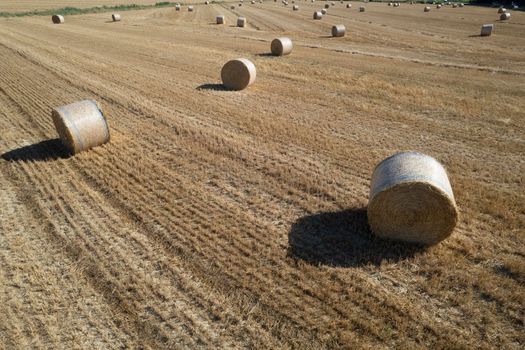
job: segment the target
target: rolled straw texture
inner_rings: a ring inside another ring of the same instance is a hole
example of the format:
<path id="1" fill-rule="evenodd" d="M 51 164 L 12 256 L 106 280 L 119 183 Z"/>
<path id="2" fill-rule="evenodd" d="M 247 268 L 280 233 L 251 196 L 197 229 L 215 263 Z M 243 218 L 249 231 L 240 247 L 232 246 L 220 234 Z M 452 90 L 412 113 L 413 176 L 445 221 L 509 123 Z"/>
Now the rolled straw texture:
<path id="1" fill-rule="evenodd" d="M 481 28 L 481 36 L 490 36 L 492 32 L 493 28 L 493 24 L 483 24 Z"/>
<path id="2" fill-rule="evenodd" d="M 331 32 L 333 37 L 343 37 L 345 34 L 346 30 L 344 25 L 343 24 L 333 25 Z"/>
<path id="3" fill-rule="evenodd" d="M 272 55 L 277 56 L 281 56 L 290 54 L 293 48 L 293 44 L 291 39 L 287 37 L 281 37 L 274 39 L 271 43 L 271 49 Z"/>
<path id="4" fill-rule="evenodd" d="M 52 18 L 52 22 L 55 24 L 59 24 L 64 23 L 64 17 L 61 15 L 53 15 Z"/>
<path id="5" fill-rule="evenodd" d="M 121 19 L 121 18 L 120 14 L 112 14 L 112 20 L 115 21 L 120 21 Z"/>
<path id="6" fill-rule="evenodd" d="M 458 212 L 454 197 L 446 171 L 438 161 L 429 156 L 414 152 L 403 152 L 394 155 L 382 161 L 375 169 L 372 176 L 368 209 L 368 221 L 373 232 L 380 237 L 427 245 L 435 244 L 450 236 L 457 222 Z"/>
<path id="7" fill-rule="evenodd" d="M 62 142 L 71 153 L 75 154 L 103 144 L 109 142 L 110 136 L 108 125 L 102 111 L 96 101 L 92 100 L 85 100 L 79 102 L 59 107 L 52 111 L 52 119 L 60 138 Z"/>
<path id="8" fill-rule="evenodd" d="M 223 67 L 221 71 L 221 76 L 224 86 L 229 89 L 234 90 L 242 90 L 246 88 L 254 82 L 256 78 L 256 69 L 254 64 L 250 60 L 243 58 L 240 58 L 229 61 Z"/>

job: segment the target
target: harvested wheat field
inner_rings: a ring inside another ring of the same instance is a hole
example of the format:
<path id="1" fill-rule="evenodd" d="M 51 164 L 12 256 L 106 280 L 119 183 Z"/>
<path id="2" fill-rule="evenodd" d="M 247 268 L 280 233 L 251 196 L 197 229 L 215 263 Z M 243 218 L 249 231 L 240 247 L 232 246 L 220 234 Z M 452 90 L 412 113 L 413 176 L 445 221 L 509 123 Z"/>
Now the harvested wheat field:
<path id="1" fill-rule="evenodd" d="M 365 13 L 337 2 L 319 22 L 311 17 L 324 3 L 301 2 L 298 12 L 273 0 L 230 9 L 231 3 L 204 5 L 204 0 L 191 11 L 162 8 L 120 12 L 123 21 L 112 23 L 111 12 L 64 17 L 64 24 L 53 25 L 50 15 L 0 19 L 0 328 L 0 348 L 147 348 L 278 348 L 293 349 L 354 348 L 475 348 L 522 349 L 525 343 L 525 13 L 513 10 L 511 19 L 501 22 L 495 8 L 445 6 L 424 14 L 424 4 L 395 7 L 367 2 Z M 410 150 L 430 155 L 446 167 L 459 212 L 458 224 L 449 239 L 427 248 L 379 239 L 370 232 L 366 214 L 372 171 L 381 160 L 397 152 Z M 51 117 L 52 109 L 81 100 L 97 100 L 111 129 L 111 141 L 71 157 L 61 145 Z M 255 63 L 257 80 L 244 91 L 227 91 L 221 84 L 220 70 L 227 61 L 243 57 Z M 271 56 L 270 41 L 283 36 L 293 40 L 293 53 L 280 57 Z M 344 24 L 346 36 L 332 39 L 331 26 Z M 495 23 L 491 37 L 480 37 L 481 24 Z M 234 26 L 240 15 L 248 20 L 245 29 Z M 216 15 L 224 15 L 226 25 L 216 25 Z"/>

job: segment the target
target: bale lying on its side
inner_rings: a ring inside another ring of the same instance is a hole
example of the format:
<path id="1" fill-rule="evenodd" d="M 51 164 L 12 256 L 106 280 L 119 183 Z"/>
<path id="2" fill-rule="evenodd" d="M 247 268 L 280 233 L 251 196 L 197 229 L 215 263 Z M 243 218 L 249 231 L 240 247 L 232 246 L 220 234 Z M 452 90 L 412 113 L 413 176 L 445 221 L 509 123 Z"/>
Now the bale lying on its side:
<path id="1" fill-rule="evenodd" d="M 376 235 L 381 237 L 428 245 L 435 244 L 448 237 L 452 232 L 457 222 L 458 212 L 453 194 L 446 171 L 441 164 L 431 157 L 414 152 L 403 152 L 394 155 L 382 161 L 374 170 L 371 181 L 369 204 L 367 210 L 369 223 L 372 230 Z"/>
<path id="2" fill-rule="evenodd" d="M 333 25 L 331 32 L 333 37 L 343 37 L 345 34 L 346 30 L 344 25 L 343 24 Z"/>
<path id="3" fill-rule="evenodd" d="M 331 6 L 329 4 L 325 4 L 324 8 L 327 9 Z"/>
<path id="4" fill-rule="evenodd" d="M 454 3 L 452 6 L 453 8 L 457 8 L 457 4 Z"/>
<path id="5" fill-rule="evenodd" d="M 256 78 L 256 69 L 253 63 L 247 59 L 243 58 L 238 58 L 240 59 L 235 59 L 228 62 L 224 65 L 221 71 L 221 76 L 223 84 L 226 88 L 233 90 L 243 90 L 254 82 Z"/>
<path id="6" fill-rule="evenodd" d="M 229 8 L 234 9 L 235 9 L 235 6 L 233 5 Z"/>
<path id="7" fill-rule="evenodd" d="M 436 6 L 437 10 L 438 9 L 442 8 L 442 6 L 443 5 L 439 4 L 437 5 Z"/>
<path id="8" fill-rule="evenodd" d="M 299 9 L 298 5 L 294 5 L 293 7 L 293 11 L 298 11 Z"/>
<path id="9" fill-rule="evenodd" d="M 426 6 L 424 9 L 424 12 L 430 12 L 430 7 Z"/>
<path id="10" fill-rule="evenodd" d="M 225 17 L 223 15 L 219 15 L 217 16 L 216 17 L 216 24 L 224 24 L 225 22 Z"/>
<path id="11" fill-rule="evenodd" d="M 181 9 L 181 5 L 180 4 L 176 4 L 175 6 L 175 10 L 178 11 L 182 10 Z"/>
<path id="12" fill-rule="evenodd" d="M 209 1 L 205 1 L 205 5 L 209 5 Z"/>
<path id="13" fill-rule="evenodd" d="M 192 12 L 193 10 L 193 6 L 189 5 L 191 6 L 188 6 L 187 10 L 188 8 L 188 12 Z"/>
<path id="14" fill-rule="evenodd" d="M 271 51 L 272 55 L 277 56 L 281 56 L 290 54 L 293 48 L 293 44 L 290 38 L 284 37 L 274 39 L 271 43 Z"/>
<path id="15" fill-rule="evenodd" d="M 114 22 L 122 20 L 121 19 L 121 18 L 120 14 L 112 14 L 112 19 Z"/>
<path id="16" fill-rule="evenodd" d="M 352 4 L 348 4 L 347 3 L 346 8 L 351 8 L 352 6 Z"/>
<path id="17" fill-rule="evenodd" d="M 255 4 L 255 0 L 252 0 L 251 3 L 251 4 Z"/>
<path id="18" fill-rule="evenodd" d="M 240 27 L 245 27 L 247 22 L 246 19 L 247 18 L 242 17 L 238 17 L 237 22 L 237 26 Z"/>
<path id="19" fill-rule="evenodd" d="M 507 12 L 507 9 L 502 7 L 498 9 L 498 12 L 499 14 Z"/>
<path id="20" fill-rule="evenodd" d="M 85 100 L 79 102 L 59 107 L 52 111 L 52 118 L 56 129 L 62 142 L 72 155 L 103 144 L 108 142 L 110 138 L 108 125 L 104 116 L 97 102 L 93 100 Z"/>
<path id="21" fill-rule="evenodd" d="M 492 32 L 493 28 L 493 24 L 485 24 L 481 26 L 481 36 L 490 36 Z"/>
<path id="22" fill-rule="evenodd" d="M 364 6 L 360 6 L 359 11 L 361 12 L 365 12 L 365 7 Z"/>
<path id="23" fill-rule="evenodd" d="M 510 18 L 511 16 L 511 14 L 507 12 L 503 13 L 502 13 L 500 17 L 500 20 L 506 20 Z"/>
<path id="24" fill-rule="evenodd" d="M 327 10 L 325 9 L 321 9 L 322 16 L 323 14 L 324 16 L 327 12 Z"/>
<path id="25" fill-rule="evenodd" d="M 465 7 L 464 6 L 464 4 L 462 3 L 460 3 L 457 5 L 461 8 Z"/>
<path id="26" fill-rule="evenodd" d="M 321 11 L 315 11 L 313 15 L 313 19 L 315 20 L 319 20 L 321 19 L 323 15 Z"/>
<path id="27" fill-rule="evenodd" d="M 61 15 L 53 15 L 52 18 L 52 22 L 55 24 L 60 24 L 65 22 L 63 21 L 65 21 L 63 16 Z"/>

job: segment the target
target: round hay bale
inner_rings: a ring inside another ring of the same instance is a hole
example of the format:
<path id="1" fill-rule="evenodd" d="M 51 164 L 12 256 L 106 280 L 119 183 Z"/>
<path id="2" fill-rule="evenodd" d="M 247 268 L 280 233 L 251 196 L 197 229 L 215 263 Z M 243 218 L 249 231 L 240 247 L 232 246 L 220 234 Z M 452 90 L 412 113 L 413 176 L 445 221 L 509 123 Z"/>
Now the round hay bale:
<path id="1" fill-rule="evenodd" d="M 343 24 L 340 24 L 332 26 L 331 32 L 333 37 L 343 37 L 345 34 L 346 30 L 344 25 Z"/>
<path id="2" fill-rule="evenodd" d="M 209 1 L 205 1 L 205 5 L 209 5 Z"/>
<path id="3" fill-rule="evenodd" d="M 293 48 L 293 44 L 291 39 L 287 37 L 281 37 L 274 39 L 271 43 L 271 51 L 272 55 L 277 56 L 281 56 L 290 54 Z"/>
<path id="4" fill-rule="evenodd" d="M 225 16 L 221 15 L 217 15 L 219 16 L 216 16 L 216 24 L 224 24 L 225 22 Z"/>
<path id="5" fill-rule="evenodd" d="M 359 11 L 361 12 L 365 12 L 365 7 L 364 6 L 360 6 Z"/>
<path id="6" fill-rule="evenodd" d="M 450 236 L 457 222 L 458 212 L 453 194 L 446 171 L 442 165 L 430 156 L 414 152 L 402 152 L 387 158 L 377 165 L 372 175 L 368 208 L 368 221 L 373 232 L 380 237 L 427 245 L 435 244 Z"/>
<path id="7" fill-rule="evenodd" d="M 500 17 L 500 20 L 506 20 L 510 18 L 511 16 L 511 14 L 507 12 L 503 13 L 502 13 Z"/>
<path id="8" fill-rule="evenodd" d="M 252 5 L 255 4 L 255 0 L 252 0 L 251 3 Z"/>
<path id="9" fill-rule="evenodd" d="M 313 14 L 313 19 L 316 20 L 321 20 L 323 15 L 321 11 L 315 11 Z"/>
<path id="10" fill-rule="evenodd" d="M 233 5 L 229 8 L 234 9 L 235 9 L 235 6 Z"/>
<path id="11" fill-rule="evenodd" d="M 254 65 L 250 60 L 243 58 L 240 58 L 229 61 L 223 67 L 221 71 L 221 76 L 224 86 L 229 89 L 234 90 L 242 90 L 246 88 L 254 82 L 256 78 L 256 69 Z"/>
<path id="12" fill-rule="evenodd" d="M 178 11 L 182 10 L 181 9 L 181 5 L 180 4 L 176 4 L 175 6 L 175 10 Z"/>
<path id="13" fill-rule="evenodd" d="M 247 23 L 247 21 L 245 17 L 238 17 L 237 22 L 237 27 L 245 27 Z"/>
<path id="14" fill-rule="evenodd" d="M 335 6 L 335 2 L 331 2 L 331 6 Z"/>
<path id="15" fill-rule="evenodd" d="M 239 3 L 238 6 L 241 7 L 242 7 L 242 3 Z"/>
<path id="16" fill-rule="evenodd" d="M 327 9 L 331 6 L 329 4 L 325 4 L 324 8 Z"/>
<path id="17" fill-rule="evenodd" d="M 424 12 L 430 12 L 430 7 L 426 6 L 424 9 Z"/>
<path id="18" fill-rule="evenodd" d="M 438 9 L 442 8 L 442 6 L 443 5 L 439 4 L 437 5 L 436 6 L 437 10 Z"/>
<path id="19" fill-rule="evenodd" d="M 452 6 L 453 8 L 457 8 L 457 4 L 454 3 Z"/>
<path id="20" fill-rule="evenodd" d="M 55 24 L 60 24 L 65 22 L 63 21 L 65 21 L 63 16 L 61 15 L 53 15 L 52 18 L 52 22 Z"/>
<path id="21" fill-rule="evenodd" d="M 299 9 L 298 5 L 294 5 L 293 7 L 293 11 L 298 11 Z"/>
<path id="22" fill-rule="evenodd" d="M 481 31 L 480 36 L 490 36 L 492 32 L 494 24 L 485 24 L 481 26 Z"/>
<path id="23" fill-rule="evenodd" d="M 464 6 L 464 4 L 462 3 L 460 3 L 457 5 L 461 8 L 465 7 Z"/>
<path id="24" fill-rule="evenodd" d="M 324 15 L 328 12 L 327 11 L 326 9 L 322 9 L 321 12 L 322 15 Z"/>
<path id="25" fill-rule="evenodd" d="M 499 14 L 507 12 L 507 9 L 502 7 L 498 9 L 498 12 Z"/>
<path id="26" fill-rule="evenodd" d="M 193 12 L 193 6 L 189 5 L 191 6 L 188 6 L 187 10 L 188 8 L 188 12 Z"/>
<path id="27" fill-rule="evenodd" d="M 388 4 L 388 6 L 392 6 L 393 5 L 390 1 Z"/>
<path id="28" fill-rule="evenodd" d="M 122 20 L 121 19 L 121 18 L 120 14 L 112 14 L 112 19 L 114 22 Z"/>
<path id="29" fill-rule="evenodd" d="M 346 8 L 351 8 L 352 6 L 352 4 L 348 4 L 347 3 Z"/>
<path id="30" fill-rule="evenodd" d="M 110 136 L 108 125 L 102 111 L 96 101 L 92 100 L 86 100 L 59 107 L 52 111 L 52 119 L 61 141 L 71 154 L 75 154 L 103 144 L 109 142 Z"/>

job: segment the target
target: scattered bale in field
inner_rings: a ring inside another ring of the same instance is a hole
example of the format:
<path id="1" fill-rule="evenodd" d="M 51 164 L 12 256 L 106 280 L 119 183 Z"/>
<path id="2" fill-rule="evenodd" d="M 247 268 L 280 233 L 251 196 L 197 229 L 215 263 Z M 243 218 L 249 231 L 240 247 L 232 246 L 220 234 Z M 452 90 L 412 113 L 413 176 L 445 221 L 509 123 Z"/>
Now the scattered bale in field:
<path id="1" fill-rule="evenodd" d="M 503 13 L 502 13 L 500 17 L 500 20 L 506 20 L 510 18 L 511 16 L 511 14 L 507 12 Z"/>
<path id="2" fill-rule="evenodd" d="M 114 22 L 122 20 L 121 19 L 121 18 L 120 14 L 112 14 L 112 19 Z"/>
<path id="3" fill-rule="evenodd" d="M 393 5 L 390 1 L 388 4 L 388 6 L 392 6 Z"/>
<path id="4" fill-rule="evenodd" d="M 326 9 L 322 9 L 321 11 L 322 15 L 324 15 L 328 12 L 327 11 Z"/>
<path id="5" fill-rule="evenodd" d="M 178 11 L 182 10 L 181 9 L 181 5 L 180 4 L 176 4 L 175 6 L 175 10 Z"/>
<path id="6" fill-rule="evenodd" d="M 481 26 L 481 36 L 490 36 L 492 32 L 493 28 L 493 24 L 485 24 Z"/>
<path id="7" fill-rule="evenodd" d="M 242 7 L 242 3 L 239 3 L 238 6 L 241 7 Z"/>
<path id="8" fill-rule="evenodd" d="M 63 21 L 65 21 L 63 16 L 61 15 L 53 15 L 52 18 L 52 22 L 55 24 L 60 24 L 65 22 Z"/>
<path id="9" fill-rule="evenodd" d="M 224 24 L 225 22 L 225 16 L 221 15 L 217 15 L 219 16 L 216 16 L 216 24 Z"/>
<path id="10" fill-rule="evenodd" d="M 340 24 L 332 26 L 332 30 L 331 30 L 333 38 L 334 37 L 343 37 L 345 34 L 346 30 L 344 25 L 343 24 Z"/>
<path id="11" fill-rule="evenodd" d="M 193 6 L 189 5 L 191 6 L 188 6 L 187 10 L 188 8 L 188 12 L 193 12 Z"/>
<path id="12" fill-rule="evenodd" d="M 360 6 L 359 11 L 361 12 L 365 12 L 365 7 L 364 6 Z"/>
<path id="13" fill-rule="evenodd" d="M 209 1 L 205 1 L 205 5 L 209 5 Z"/>
<path id="14" fill-rule="evenodd" d="M 324 8 L 327 9 L 331 6 L 329 4 L 325 4 Z"/>
<path id="15" fill-rule="evenodd" d="M 299 9 L 298 5 L 294 5 L 293 7 L 293 11 L 298 11 Z"/>
<path id="16" fill-rule="evenodd" d="M 498 12 L 499 14 L 507 12 L 507 9 L 502 7 L 498 9 Z"/>
<path id="17" fill-rule="evenodd" d="M 333 2 L 331 2 L 331 6 L 335 6 L 335 3 Z"/>
<path id="18" fill-rule="evenodd" d="M 237 27 L 245 27 L 247 23 L 247 21 L 245 17 L 238 17 L 237 22 Z"/>
<path id="19" fill-rule="evenodd" d="M 426 6 L 424 9 L 424 12 L 430 12 L 430 7 Z"/>
<path id="20" fill-rule="evenodd" d="M 455 4 L 452 4 L 453 9 L 454 8 L 457 8 L 457 4 L 453 3 Z"/>
<path id="21" fill-rule="evenodd" d="M 351 8 L 352 6 L 352 4 L 348 4 L 347 3 L 346 8 Z"/>
<path id="22" fill-rule="evenodd" d="M 374 170 L 371 181 L 370 196 L 367 210 L 370 227 L 375 234 L 380 237 L 427 245 L 435 244 L 446 238 L 452 233 L 457 221 L 458 213 L 454 197 L 446 171 L 440 163 L 431 157 L 414 152 L 402 152 L 385 159 Z"/>
<path id="23" fill-rule="evenodd" d="M 398 3 L 394 3 L 393 6 L 395 7 L 399 7 L 400 4 Z"/>
<path id="24" fill-rule="evenodd" d="M 443 7 L 441 6 L 443 5 L 440 4 L 436 5 L 437 10 L 438 9 L 441 9 Z"/>
<path id="25" fill-rule="evenodd" d="M 293 48 L 293 44 L 290 38 L 286 37 L 281 37 L 274 39 L 271 43 L 271 51 L 272 55 L 277 56 L 281 56 L 290 54 Z"/>
<path id="26" fill-rule="evenodd" d="M 252 5 L 255 4 L 255 0 L 252 0 L 251 3 Z"/>
<path id="27" fill-rule="evenodd" d="M 235 6 L 233 5 L 229 8 L 234 9 L 235 9 Z"/>
<path id="28" fill-rule="evenodd" d="M 315 20 L 319 20 L 321 19 L 323 15 L 321 11 L 315 11 L 313 15 L 313 19 Z"/>
<path id="29" fill-rule="evenodd" d="M 229 89 L 234 90 L 242 90 L 246 88 L 254 82 L 256 78 L 256 69 L 253 63 L 247 59 L 243 58 L 238 58 L 240 59 L 235 59 L 228 62 L 224 65 L 221 71 L 221 76 L 224 86 Z"/>
<path id="30" fill-rule="evenodd" d="M 457 5 L 461 8 L 465 7 L 464 6 L 464 4 L 462 3 L 460 3 Z"/>
<path id="31" fill-rule="evenodd" d="M 103 144 L 108 142 L 110 138 L 108 125 L 104 116 L 97 102 L 93 100 L 85 100 L 79 102 L 59 107 L 52 111 L 52 119 L 56 129 L 62 142 L 72 155 Z"/>

